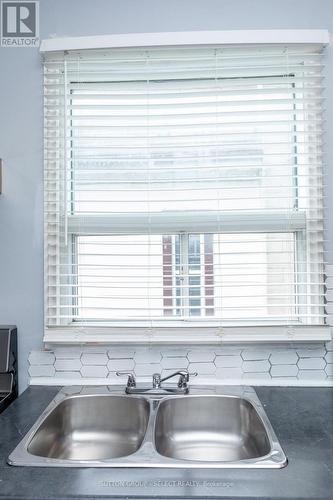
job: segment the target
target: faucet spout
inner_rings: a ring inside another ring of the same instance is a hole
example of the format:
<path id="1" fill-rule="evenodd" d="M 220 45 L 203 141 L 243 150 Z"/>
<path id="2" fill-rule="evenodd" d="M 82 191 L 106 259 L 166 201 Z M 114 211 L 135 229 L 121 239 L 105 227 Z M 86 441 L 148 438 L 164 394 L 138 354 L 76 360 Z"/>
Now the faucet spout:
<path id="1" fill-rule="evenodd" d="M 178 386 L 181 387 L 182 387 L 183 382 L 186 382 L 186 384 L 189 380 L 189 374 L 187 370 L 179 370 L 165 377 L 160 380 L 160 383 L 162 383 L 169 379 L 174 377 L 175 376 L 179 375 L 180 378 L 179 381 Z M 180 380 L 182 381 L 182 384 L 180 386 Z"/>
<path id="2" fill-rule="evenodd" d="M 184 389 L 186 392 L 188 389 L 188 383 L 190 378 L 190 374 L 192 376 L 197 376 L 197 373 L 189 373 L 188 370 L 179 370 L 165 377 L 160 380 L 160 384 L 161 384 L 165 381 L 178 375 L 179 377 L 178 383 L 177 385 L 179 389 Z"/>

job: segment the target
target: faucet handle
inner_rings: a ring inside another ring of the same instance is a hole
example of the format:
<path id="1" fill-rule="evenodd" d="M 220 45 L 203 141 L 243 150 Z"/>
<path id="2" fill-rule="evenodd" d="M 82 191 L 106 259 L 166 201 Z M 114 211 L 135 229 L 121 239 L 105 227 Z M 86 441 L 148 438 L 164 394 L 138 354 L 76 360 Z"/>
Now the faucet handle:
<path id="1" fill-rule="evenodd" d="M 191 373 L 186 369 L 182 370 L 180 370 L 179 374 L 185 378 L 186 378 L 186 379 L 188 383 L 190 377 L 195 377 L 199 374 L 196 372 L 191 372 Z"/>
<path id="2" fill-rule="evenodd" d="M 128 377 L 127 383 L 127 387 L 136 387 L 136 382 L 135 375 L 133 372 L 121 371 L 117 371 L 116 374 L 118 376 L 122 376 L 127 375 Z"/>
<path id="3" fill-rule="evenodd" d="M 190 379 L 190 376 L 196 376 L 199 374 L 196 372 L 189 373 L 188 370 L 182 370 L 179 372 L 180 378 L 179 376 L 178 387 L 181 388 L 187 388 L 187 385 Z"/>

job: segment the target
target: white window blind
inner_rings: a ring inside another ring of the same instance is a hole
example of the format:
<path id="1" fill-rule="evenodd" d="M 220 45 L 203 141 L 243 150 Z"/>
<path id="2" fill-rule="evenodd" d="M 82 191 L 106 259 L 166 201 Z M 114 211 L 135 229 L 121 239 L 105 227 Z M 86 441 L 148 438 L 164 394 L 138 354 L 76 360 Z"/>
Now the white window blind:
<path id="1" fill-rule="evenodd" d="M 185 47 L 141 49 L 116 49 L 47 54 L 44 67 L 45 111 L 45 230 L 46 328 L 90 328 L 114 325 L 158 326 L 198 325 L 221 328 L 230 325 L 323 325 L 325 321 L 324 294 L 322 145 L 323 77 L 322 47 L 318 45 Z"/>

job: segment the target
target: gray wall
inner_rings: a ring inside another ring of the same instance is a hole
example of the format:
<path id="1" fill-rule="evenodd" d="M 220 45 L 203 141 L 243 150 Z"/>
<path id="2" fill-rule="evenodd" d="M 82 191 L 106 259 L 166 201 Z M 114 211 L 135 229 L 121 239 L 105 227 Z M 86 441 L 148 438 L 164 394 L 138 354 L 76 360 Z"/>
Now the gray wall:
<path id="1" fill-rule="evenodd" d="M 43 272 L 42 171 L 43 167 L 42 130 L 42 85 L 40 56 L 36 48 L 0 48 L 0 155 L 5 161 L 3 193 L 0 197 L 0 324 L 18 324 L 19 342 L 20 381 L 22 390 L 27 385 L 27 358 L 29 350 L 41 348 L 42 343 L 43 315 Z M 40 0 L 40 24 L 41 38 L 56 36 L 78 36 L 115 33 L 200 30 L 260 29 L 328 29 L 333 32 L 333 0 Z M 327 87 L 333 84 L 333 63 L 332 48 L 327 51 Z M 327 131 L 333 121 L 333 96 L 327 93 Z M 327 221 L 327 238 L 332 241 L 333 225 L 331 215 Z M 328 139 L 327 154 L 327 165 L 333 158 L 333 144 Z M 327 167 L 328 195 L 333 184 L 333 171 Z M 333 213 L 333 197 L 327 196 L 327 213 Z M 331 258 L 333 254 L 332 246 L 328 249 Z"/>

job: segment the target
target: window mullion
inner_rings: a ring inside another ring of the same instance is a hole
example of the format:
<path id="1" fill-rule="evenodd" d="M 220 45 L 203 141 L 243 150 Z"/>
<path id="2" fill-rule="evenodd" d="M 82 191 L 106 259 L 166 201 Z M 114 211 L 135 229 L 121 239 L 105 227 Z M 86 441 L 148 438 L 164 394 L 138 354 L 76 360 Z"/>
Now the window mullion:
<path id="1" fill-rule="evenodd" d="M 182 304 L 181 315 L 184 316 L 189 316 L 189 251 L 188 253 L 189 245 L 189 237 L 188 233 L 180 233 L 180 260 L 181 282 L 182 285 L 181 290 L 181 306 Z"/>

